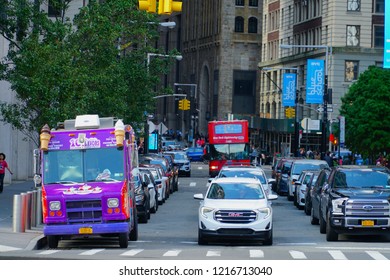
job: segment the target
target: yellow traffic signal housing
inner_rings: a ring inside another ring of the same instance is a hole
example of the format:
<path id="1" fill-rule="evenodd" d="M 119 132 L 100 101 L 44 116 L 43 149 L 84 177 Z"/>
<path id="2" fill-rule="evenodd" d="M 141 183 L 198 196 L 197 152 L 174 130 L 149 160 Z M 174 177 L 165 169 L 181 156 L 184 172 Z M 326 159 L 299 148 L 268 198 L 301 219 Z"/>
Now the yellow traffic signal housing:
<path id="1" fill-rule="evenodd" d="M 184 100 L 186 99 L 181 99 L 180 101 L 179 99 L 178 108 L 180 110 L 185 110 L 184 107 Z"/>
<path id="2" fill-rule="evenodd" d="M 181 12 L 182 10 L 182 2 L 178 1 L 168 0 L 159 0 L 158 10 L 158 14 L 166 14 L 170 15 L 173 12 Z"/>
<path id="3" fill-rule="evenodd" d="M 184 103 L 185 101 L 184 106 L 184 110 L 189 110 L 190 108 L 190 100 L 186 99 L 184 99 Z"/>
<path id="4" fill-rule="evenodd" d="M 295 109 L 294 108 L 290 108 L 290 117 L 293 117 L 291 118 L 295 117 Z"/>
<path id="5" fill-rule="evenodd" d="M 156 0 L 139 0 L 139 9 L 147 11 L 151 13 L 156 13 L 156 6 L 157 8 Z"/>
<path id="6" fill-rule="evenodd" d="M 291 113 L 290 108 L 286 108 L 285 110 L 285 114 L 286 118 L 290 118 L 291 117 Z"/>

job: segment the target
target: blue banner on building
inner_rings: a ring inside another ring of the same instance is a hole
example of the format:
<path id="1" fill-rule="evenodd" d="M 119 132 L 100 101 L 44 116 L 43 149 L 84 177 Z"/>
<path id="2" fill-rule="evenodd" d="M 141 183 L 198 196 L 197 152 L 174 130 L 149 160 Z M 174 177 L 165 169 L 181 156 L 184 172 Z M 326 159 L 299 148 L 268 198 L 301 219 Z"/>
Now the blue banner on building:
<path id="1" fill-rule="evenodd" d="M 385 10 L 384 29 L 385 33 L 384 44 L 384 52 L 383 67 L 386 68 L 390 68 L 390 5 L 385 5 Z"/>
<path id="2" fill-rule="evenodd" d="M 306 104 L 323 104 L 324 85 L 325 79 L 324 64 L 324 60 L 308 59 L 307 62 L 307 70 L 306 93 Z"/>
<path id="3" fill-rule="evenodd" d="M 282 106 L 286 107 L 287 106 L 295 106 L 296 86 L 296 74 L 294 73 L 284 73 L 283 76 L 283 80 L 282 99 Z"/>

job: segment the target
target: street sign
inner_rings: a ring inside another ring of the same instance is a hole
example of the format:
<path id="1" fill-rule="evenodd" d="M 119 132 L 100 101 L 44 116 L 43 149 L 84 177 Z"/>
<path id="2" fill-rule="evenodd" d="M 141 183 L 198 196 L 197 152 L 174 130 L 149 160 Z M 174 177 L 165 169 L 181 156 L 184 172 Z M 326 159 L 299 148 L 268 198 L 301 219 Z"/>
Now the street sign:
<path id="1" fill-rule="evenodd" d="M 323 105 L 319 105 L 316 109 L 316 111 L 320 113 L 325 111 L 324 110 L 324 109 Z M 332 107 L 328 105 L 327 108 L 327 112 L 333 112 L 333 107 Z"/>

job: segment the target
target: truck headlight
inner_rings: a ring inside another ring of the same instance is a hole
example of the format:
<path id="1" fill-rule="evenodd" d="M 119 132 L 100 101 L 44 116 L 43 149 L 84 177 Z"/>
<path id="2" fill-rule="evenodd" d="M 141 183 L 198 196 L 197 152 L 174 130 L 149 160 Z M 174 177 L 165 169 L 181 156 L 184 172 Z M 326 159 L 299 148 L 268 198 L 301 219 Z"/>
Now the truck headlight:
<path id="1" fill-rule="evenodd" d="M 342 214 L 342 208 L 344 201 L 348 200 L 348 198 L 340 198 L 332 200 L 332 209 L 334 214 Z"/>
<path id="2" fill-rule="evenodd" d="M 57 211 L 61 209 L 61 205 L 60 201 L 50 201 L 49 208 L 52 211 Z"/>
<path id="3" fill-rule="evenodd" d="M 110 208 L 115 208 L 119 206 L 119 199 L 117 198 L 111 198 L 107 199 L 107 206 Z"/>

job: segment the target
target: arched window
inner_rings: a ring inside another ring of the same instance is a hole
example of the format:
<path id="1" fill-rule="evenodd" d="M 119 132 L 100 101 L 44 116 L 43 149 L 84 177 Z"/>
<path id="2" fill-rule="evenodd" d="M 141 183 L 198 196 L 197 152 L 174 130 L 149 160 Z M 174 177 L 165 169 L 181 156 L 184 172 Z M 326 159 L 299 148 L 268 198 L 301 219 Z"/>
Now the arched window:
<path id="1" fill-rule="evenodd" d="M 253 17 L 250 17 L 248 21 L 248 33 L 257 33 L 257 30 L 258 22 L 257 18 Z"/>
<path id="2" fill-rule="evenodd" d="M 242 32 L 240 33 L 244 32 L 244 18 L 239 16 L 235 18 L 235 32 Z"/>

